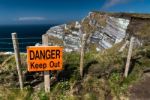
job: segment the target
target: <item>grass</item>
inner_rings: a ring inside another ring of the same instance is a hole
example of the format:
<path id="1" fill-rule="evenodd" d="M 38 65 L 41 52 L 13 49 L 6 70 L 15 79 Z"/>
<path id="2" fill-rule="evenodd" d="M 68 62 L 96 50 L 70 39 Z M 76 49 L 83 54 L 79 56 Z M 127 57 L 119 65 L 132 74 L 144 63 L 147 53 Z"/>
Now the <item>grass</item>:
<path id="1" fill-rule="evenodd" d="M 0 55 L 0 63 L 6 62 L 0 69 L 0 100 L 50 100 L 48 99 L 57 100 L 105 100 L 109 96 L 113 98 L 119 99 L 123 96 L 129 96 L 128 90 L 130 86 L 139 81 L 143 73 L 143 69 L 149 68 L 150 62 L 150 46 L 148 43 L 140 48 L 135 48 L 132 56 L 130 69 L 129 76 L 126 78 L 123 77 L 124 69 L 126 61 L 128 49 L 127 47 L 122 53 L 118 52 L 123 43 L 120 43 L 115 45 L 111 48 L 97 53 L 96 49 L 97 45 L 95 44 L 89 44 L 90 51 L 85 53 L 84 62 L 84 76 L 81 80 L 79 72 L 80 57 L 80 53 L 75 52 L 69 53 L 64 53 L 63 58 L 63 70 L 59 72 L 58 78 L 57 82 L 51 85 L 51 93 L 45 93 L 43 88 L 38 87 L 34 90 L 31 86 L 25 86 L 23 91 L 20 91 L 16 84 L 18 84 L 16 66 L 14 57 L 7 59 L 11 56 L 9 55 L 6 56 Z M 145 41 L 149 40 L 150 34 L 149 35 L 150 27 L 150 23 L 146 23 L 142 25 L 140 31 L 136 34 Z M 83 32 L 87 34 L 87 38 L 97 29 L 95 26 L 91 26 L 89 23 L 90 20 L 86 17 L 85 20 L 81 23 Z M 101 16 L 96 12 L 93 19 L 96 19 L 98 25 L 105 27 L 106 25 L 106 19 Z M 21 55 L 22 71 L 27 72 L 26 56 L 25 54 Z M 55 44 L 59 44 L 63 45 L 63 41 L 55 38 L 54 37 L 50 37 Z M 70 23 L 68 27 L 73 30 L 78 30 L 74 27 L 76 23 Z M 70 30 L 65 30 L 66 34 L 70 34 Z M 129 14 L 132 16 L 138 16 L 140 15 L 134 14 Z M 39 84 L 43 86 L 43 82 Z M 101 13 L 103 15 L 107 13 Z M 110 15 L 114 15 L 111 12 Z M 115 16 L 122 15 L 119 14 Z"/>
<path id="2" fill-rule="evenodd" d="M 150 27 L 150 23 L 148 21 L 139 25 L 141 26 L 137 29 L 134 29 L 137 31 L 135 35 L 140 39 L 145 41 L 147 43 L 148 42 L 149 44 L 150 38 L 149 40 L 150 34 L 149 35 Z"/>
<path id="3" fill-rule="evenodd" d="M 31 91 L 27 89 L 25 89 L 22 91 L 21 91 L 17 88 L 12 88 L 0 87 L 0 95 L 1 93 L 0 98 L 2 98 L 2 100 L 28 100 L 26 99 L 30 100 Z"/>
<path id="4" fill-rule="evenodd" d="M 139 80 L 141 76 L 144 69 L 149 67 L 150 63 L 150 46 L 146 46 L 138 48 L 135 49 L 133 54 L 132 57 L 132 64 L 134 60 L 134 65 L 132 70 L 129 74 L 128 78 L 125 79 L 121 76 L 123 76 L 123 69 L 125 65 L 125 62 L 127 54 L 127 48 L 123 53 L 119 53 L 118 51 L 122 44 L 123 43 L 117 44 L 112 48 L 108 49 L 100 53 L 93 51 L 87 52 L 85 53 L 84 64 L 84 69 L 86 73 L 85 72 L 84 77 L 81 81 L 79 71 L 80 53 L 75 52 L 71 53 L 64 53 L 63 60 L 64 58 L 64 70 L 59 74 L 58 78 L 58 82 L 51 86 L 51 92 L 50 94 L 46 94 L 43 89 L 38 90 L 34 91 L 32 89 L 28 88 L 21 92 L 17 89 L 16 91 L 14 85 L 10 85 L 9 87 L 5 87 L 5 86 L 0 89 L 0 98 L 4 99 L 5 100 L 9 100 L 11 97 L 11 100 L 18 100 L 16 99 L 26 100 L 26 99 L 30 100 L 34 99 L 39 100 L 49 100 L 50 98 L 54 100 L 76 100 L 80 99 L 89 100 L 106 99 L 107 95 L 111 95 L 113 97 L 118 97 L 118 99 L 123 95 L 128 95 L 128 90 L 129 86 L 133 84 Z M 0 74 L 1 78 L 3 77 L 2 81 L 9 83 L 15 82 L 17 81 L 7 80 L 6 82 L 7 77 L 11 75 L 6 73 L 16 73 L 15 69 L 15 60 L 13 57 L 12 59 L 8 61 L 4 67 L 3 74 Z M 26 55 L 21 55 L 22 61 L 23 66 L 26 66 Z M 110 75 L 106 76 L 98 77 L 100 73 L 104 73 L 106 72 Z M 7 57 L 1 57 L 1 61 L 7 59 Z M 115 70 L 111 72 L 107 71 L 111 68 L 115 69 Z"/>

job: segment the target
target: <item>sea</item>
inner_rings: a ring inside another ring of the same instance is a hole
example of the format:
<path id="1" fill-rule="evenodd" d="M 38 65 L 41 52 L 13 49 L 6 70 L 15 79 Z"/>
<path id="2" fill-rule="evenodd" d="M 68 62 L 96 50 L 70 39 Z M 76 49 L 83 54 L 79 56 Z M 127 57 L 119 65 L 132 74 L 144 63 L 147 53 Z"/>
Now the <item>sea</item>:
<path id="1" fill-rule="evenodd" d="M 51 27 L 56 25 L 49 24 L 51 25 L 6 25 L 2 26 L 1 24 L 0 29 L 0 52 L 14 52 L 13 46 L 11 33 L 17 33 L 17 37 L 19 45 L 19 48 L 20 52 L 26 52 L 27 45 L 28 46 L 35 46 L 35 44 L 40 43 L 41 45 L 42 41 L 42 35 L 46 33 L 50 28 Z"/>

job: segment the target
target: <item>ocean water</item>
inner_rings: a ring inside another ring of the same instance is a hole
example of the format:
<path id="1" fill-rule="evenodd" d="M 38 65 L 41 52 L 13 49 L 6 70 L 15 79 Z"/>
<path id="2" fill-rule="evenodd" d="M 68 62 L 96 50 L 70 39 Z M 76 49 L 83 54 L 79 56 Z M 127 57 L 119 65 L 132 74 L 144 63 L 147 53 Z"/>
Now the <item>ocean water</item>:
<path id="1" fill-rule="evenodd" d="M 6 25 L 8 26 L 4 25 L 6 26 L 0 26 L 0 52 L 13 52 L 14 50 L 13 51 L 13 46 L 11 37 L 11 33 L 16 32 L 17 34 L 18 41 L 19 43 L 19 47 L 21 52 L 26 52 L 26 47 L 29 46 L 33 46 L 37 43 L 41 43 L 42 41 L 42 35 L 46 33 L 46 31 L 51 27 L 55 25 Z"/>

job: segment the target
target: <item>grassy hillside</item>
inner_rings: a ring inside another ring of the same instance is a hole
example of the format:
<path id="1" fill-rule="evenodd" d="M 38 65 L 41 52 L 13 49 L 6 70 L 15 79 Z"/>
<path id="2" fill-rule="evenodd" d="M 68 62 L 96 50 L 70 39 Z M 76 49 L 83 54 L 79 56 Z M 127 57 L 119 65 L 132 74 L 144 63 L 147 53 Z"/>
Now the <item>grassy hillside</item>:
<path id="1" fill-rule="evenodd" d="M 0 98 L 6 100 L 21 100 L 19 99 L 26 100 L 32 99 L 41 100 L 49 100 L 50 97 L 53 100 L 76 100 L 80 99 L 85 100 L 103 100 L 113 98 L 128 98 L 129 94 L 129 87 L 138 82 L 142 76 L 145 69 L 149 68 L 150 62 L 150 45 L 146 46 L 143 46 L 135 49 L 133 54 L 132 56 L 129 77 L 125 79 L 123 76 L 125 63 L 127 55 L 127 49 L 122 52 L 123 53 L 118 52 L 122 44 L 121 42 L 120 44 L 116 44 L 113 48 L 105 50 L 104 51 L 99 53 L 97 52 L 92 52 L 92 51 L 85 54 L 84 73 L 84 78 L 80 80 L 79 71 L 79 63 L 80 57 L 79 53 L 65 53 L 64 56 L 64 70 L 60 72 L 59 72 L 57 80 L 51 84 L 51 93 L 49 94 L 44 93 L 43 82 L 41 81 L 36 85 L 33 86 L 32 81 L 34 80 L 38 80 L 40 76 L 37 76 L 41 74 L 35 73 L 28 73 L 28 75 L 30 75 L 35 76 L 30 80 L 24 80 L 24 83 L 29 83 L 24 86 L 24 91 L 19 91 L 17 74 L 15 64 L 14 57 L 7 61 L 7 63 L 0 68 Z M 23 70 L 25 74 L 27 69 L 26 66 L 26 55 L 21 55 L 22 57 L 22 72 Z M 9 56 L 1 56 L 1 60 L 0 58 L 1 63 L 6 60 Z M 50 73 L 52 73 L 51 78 L 52 81 L 54 71 Z"/>
<path id="2" fill-rule="evenodd" d="M 144 14 L 142 15 L 138 14 L 134 14 L 120 13 L 116 14 L 112 13 L 106 13 L 96 12 L 93 16 L 94 19 L 97 20 L 97 24 L 101 26 L 106 26 L 106 17 L 111 15 L 111 16 L 128 18 L 135 17 L 141 17 L 136 19 L 132 19 L 127 32 L 129 34 L 128 39 L 132 35 L 136 36 L 142 44 L 142 46 L 136 47 L 133 50 L 129 72 L 129 76 L 126 78 L 123 77 L 127 56 L 128 49 L 128 45 L 123 52 L 119 52 L 119 50 L 125 42 L 125 40 L 118 44 L 115 44 L 112 48 L 108 49 L 98 52 L 95 50 L 97 44 L 87 44 L 90 48 L 88 52 L 85 53 L 84 62 L 84 76 L 81 80 L 79 72 L 80 54 L 79 52 L 64 53 L 63 60 L 64 60 L 63 65 L 63 70 L 58 72 L 54 71 L 50 71 L 51 85 L 51 92 L 47 94 L 44 92 L 43 73 L 41 72 L 33 72 L 31 73 L 27 71 L 26 54 L 21 54 L 21 65 L 22 63 L 21 69 L 23 74 L 24 84 L 24 90 L 22 91 L 19 90 L 19 86 L 15 60 L 13 55 L 0 55 L 0 100 L 125 100 L 133 98 L 133 94 L 134 92 L 137 99 L 139 95 L 143 99 L 150 98 L 149 93 L 150 86 L 149 88 L 148 83 L 150 76 L 148 79 L 150 68 L 150 45 L 149 41 L 150 33 L 149 35 L 150 25 L 148 19 L 150 15 Z M 92 32 L 96 30 L 96 27 L 89 24 L 89 18 L 85 18 L 85 20 L 81 23 L 83 32 L 87 34 L 87 40 L 90 36 Z M 55 43 L 61 44 L 64 42 L 57 39 L 55 39 Z M 69 28 L 76 30 L 74 27 L 75 23 L 71 23 Z M 66 34 L 70 34 L 70 31 L 66 30 Z M 140 95 L 143 93 L 140 91 L 144 91 L 144 95 Z M 57 79 L 54 77 L 57 73 Z M 146 18 L 146 20 L 140 19 L 142 18 Z M 53 36 L 49 38 L 54 39 Z M 145 81 L 143 83 L 143 76 Z M 144 98 L 146 94 L 147 98 Z"/>

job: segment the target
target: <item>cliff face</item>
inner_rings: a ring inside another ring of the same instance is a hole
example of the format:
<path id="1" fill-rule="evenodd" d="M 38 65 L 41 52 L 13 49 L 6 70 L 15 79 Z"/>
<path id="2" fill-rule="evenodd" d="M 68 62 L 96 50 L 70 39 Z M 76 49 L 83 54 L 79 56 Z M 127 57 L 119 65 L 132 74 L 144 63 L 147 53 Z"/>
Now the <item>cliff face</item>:
<path id="1" fill-rule="evenodd" d="M 107 17 L 106 22 L 106 26 L 104 27 L 98 28 L 97 26 L 97 29 L 99 29 L 94 32 L 93 33 L 91 37 L 91 42 L 94 43 L 98 43 L 100 48 L 103 48 L 104 49 L 112 47 L 112 45 L 116 43 L 121 42 L 126 35 L 126 30 L 129 23 L 129 20 L 120 18 L 110 17 L 111 16 Z"/>
<path id="2" fill-rule="evenodd" d="M 65 51 L 68 52 L 74 51 L 78 51 L 80 47 L 81 42 L 80 39 L 82 34 L 80 30 L 80 25 L 77 21 L 74 26 L 73 24 L 73 26 L 64 24 L 65 25 L 56 26 L 49 29 L 46 34 L 48 34 L 49 38 L 49 45 L 54 45 L 63 46 L 65 47 Z"/>
<path id="3" fill-rule="evenodd" d="M 45 33 L 49 35 L 49 45 L 55 45 L 64 46 L 66 52 L 76 51 L 80 51 L 81 41 L 82 34 L 86 34 L 86 49 L 89 49 L 90 46 L 88 45 L 95 45 L 95 49 L 98 51 L 112 47 L 115 43 L 119 43 L 120 42 L 126 37 L 132 35 L 139 37 L 140 37 L 143 33 L 142 38 L 147 38 L 147 30 L 145 33 L 141 30 L 145 30 L 145 27 L 149 27 L 149 22 L 150 22 L 149 18 L 145 18 L 139 16 L 139 14 L 137 18 L 136 16 L 138 15 L 134 14 L 116 14 L 104 13 L 94 12 L 90 12 L 88 16 L 87 16 L 80 22 L 75 22 L 68 24 L 61 25 L 50 28 L 50 29 Z"/>

